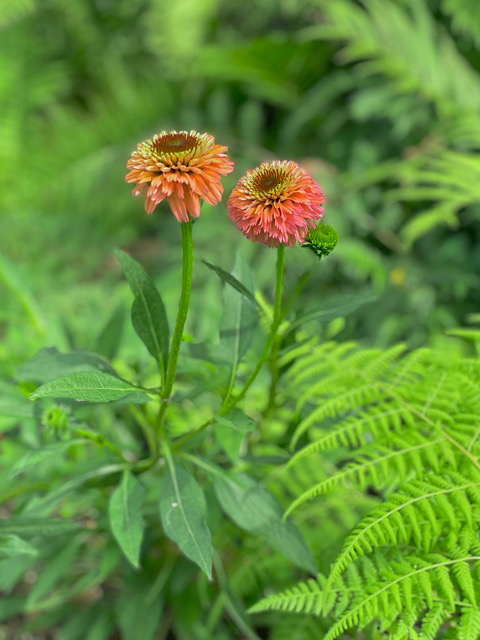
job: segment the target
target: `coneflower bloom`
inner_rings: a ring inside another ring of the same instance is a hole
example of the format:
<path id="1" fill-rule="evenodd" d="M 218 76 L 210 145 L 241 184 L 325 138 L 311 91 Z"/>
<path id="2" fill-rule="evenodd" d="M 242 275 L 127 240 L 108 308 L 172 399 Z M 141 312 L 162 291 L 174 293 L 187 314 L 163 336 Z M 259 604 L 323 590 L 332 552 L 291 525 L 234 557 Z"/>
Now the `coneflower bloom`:
<path id="1" fill-rule="evenodd" d="M 194 131 L 173 131 L 169 133 L 164 132 L 154 135 L 152 139 L 140 143 L 127 162 L 127 166 L 130 170 L 126 177 L 126 182 L 137 182 L 132 194 L 137 195 L 145 192 L 145 209 L 148 214 L 152 213 L 158 204 L 166 198 L 175 217 L 181 222 L 188 222 L 190 216 L 196 219 L 200 214 L 200 198 L 212 205 L 216 205 L 222 198 L 223 188 L 220 182 L 221 176 L 229 174 L 233 169 L 233 164 L 226 155 L 227 147 L 215 144 L 214 138 L 208 134 L 200 134 Z"/>
<path id="2" fill-rule="evenodd" d="M 309 229 L 314 226 L 314 221 L 322 219 L 323 211 L 321 206 L 325 200 L 322 190 L 309 174 L 292 161 L 277 161 L 270 163 L 263 163 L 258 167 L 250 171 L 237 183 L 227 203 L 228 215 L 246 237 L 256 242 L 263 243 L 270 247 L 277 247 L 281 244 L 291 246 L 298 242 L 303 242 Z"/>

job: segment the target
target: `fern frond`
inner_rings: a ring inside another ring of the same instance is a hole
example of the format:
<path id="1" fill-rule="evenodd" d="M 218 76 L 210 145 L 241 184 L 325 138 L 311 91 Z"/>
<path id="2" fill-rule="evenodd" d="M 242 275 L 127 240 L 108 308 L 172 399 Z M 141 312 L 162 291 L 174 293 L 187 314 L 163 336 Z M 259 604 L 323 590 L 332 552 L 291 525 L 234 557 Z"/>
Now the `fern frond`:
<path id="1" fill-rule="evenodd" d="M 250 614 L 273 609 L 280 611 L 313 613 L 318 615 L 322 609 L 323 605 L 323 592 L 319 582 L 325 582 L 324 576 L 318 576 L 317 580 L 312 579 L 302 582 L 280 594 L 274 594 L 264 598 L 249 609 Z"/>
<path id="2" fill-rule="evenodd" d="M 410 244 L 432 226 L 440 221 L 450 226 L 456 226 L 458 212 L 467 206 L 480 203 L 480 161 L 477 154 L 462 152 L 441 148 L 420 156 L 405 164 L 400 178 L 405 186 L 389 191 L 388 199 L 399 200 L 428 200 L 437 202 L 438 204 L 418 215 L 402 229 L 403 239 Z"/>
<path id="3" fill-rule="evenodd" d="M 458 640 L 477 640 L 480 636 L 480 610 L 476 607 L 465 607 L 462 613 L 460 621 L 460 626 L 458 634 Z"/>
<path id="4" fill-rule="evenodd" d="M 332 584 L 351 562 L 378 546 L 408 544 L 413 538 L 417 546 L 427 551 L 433 548 L 438 538 L 445 529 L 458 532 L 465 521 L 472 527 L 474 526 L 474 509 L 480 507 L 480 481 L 470 483 L 463 478 L 463 484 L 458 484 L 436 476 L 420 481 L 414 481 L 403 487 L 379 507 L 370 513 L 354 530 L 347 538 L 343 548 L 332 567 L 328 579 L 328 584 Z M 469 500 L 473 498 L 473 506 Z"/>
<path id="5" fill-rule="evenodd" d="M 452 455 L 450 443 L 441 437 L 430 440 L 418 438 L 411 437 L 411 444 L 406 447 L 391 450 L 378 445 L 375 450 L 367 449 L 356 455 L 358 462 L 350 464 L 325 480 L 315 485 L 296 499 L 287 510 L 286 516 L 303 503 L 324 493 L 341 484 L 351 489 L 354 485 L 364 489 L 369 483 L 381 489 L 396 475 L 399 479 L 406 480 L 412 472 L 422 473 L 424 469 L 438 470 L 441 457 L 456 460 Z"/>
<path id="6" fill-rule="evenodd" d="M 449 617 L 449 613 L 445 611 L 443 603 L 439 602 L 435 602 L 422 620 L 422 625 L 420 637 L 420 640 L 435 640 L 438 631 L 444 622 Z"/>
<path id="7" fill-rule="evenodd" d="M 391 580 L 379 581 L 375 589 L 368 593 L 363 593 L 357 602 L 335 623 L 326 636 L 324 640 L 333 640 L 343 632 L 355 626 L 363 627 L 377 617 L 381 617 L 385 607 L 390 610 L 391 606 L 388 599 L 381 594 L 389 594 L 395 586 L 400 588 L 403 600 L 402 607 L 408 613 L 415 609 L 417 614 L 419 609 L 419 602 L 424 601 L 422 590 L 425 577 L 443 594 L 445 610 L 454 610 L 458 591 L 462 597 L 470 598 L 471 574 L 471 569 L 469 565 L 479 561 L 480 556 L 467 556 L 452 560 L 436 554 L 431 556 L 431 563 L 426 563 L 418 558 L 406 558 L 401 562 L 393 562 L 392 567 L 395 571 Z M 406 625 L 406 629 L 411 629 L 416 617 Z M 416 603 L 414 608 L 412 597 L 415 592 Z"/>
<path id="8" fill-rule="evenodd" d="M 478 4 L 476 0 L 443 0 L 442 5 L 442 10 L 451 17 L 454 30 L 458 33 L 462 33 L 468 37 L 480 48 L 480 14 L 478 10 Z"/>

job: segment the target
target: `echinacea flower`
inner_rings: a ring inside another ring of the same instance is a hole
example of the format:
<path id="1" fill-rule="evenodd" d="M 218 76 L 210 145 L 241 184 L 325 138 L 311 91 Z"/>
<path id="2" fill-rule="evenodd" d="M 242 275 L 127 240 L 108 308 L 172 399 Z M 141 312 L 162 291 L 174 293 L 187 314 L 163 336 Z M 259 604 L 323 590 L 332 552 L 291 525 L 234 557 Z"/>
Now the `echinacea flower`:
<path id="1" fill-rule="evenodd" d="M 172 211 L 179 222 L 188 222 L 190 216 L 196 219 L 200 214 L 200 198 L 212 205 L 216 205 L 221 200 L 223 188 L 220 182 L 220 176 L 229 174 L 233 169 L 233 164 L 226 155 L 227 147 L 215 144 L 214 138 L 207 133 L 201 134 L 194 131 L 173 131 L 169 133 L 164 132 L 154 135 L 152 139 L 140 143 L 127 162 L 127 166 L 130 170 L 126 177 L 126 182 L 137 182 L 132 194 L 138 195 L 146 191 L 145 206 L 146 213 L 151 214 L 159 203 L 167 198 Z"/>
<path id="2" fill-rule="evenodd" d="M 270 163 L 263 163 L 258 167 L 248 172 L 236 185 L 227 203 L 228 215 L 246 237 L 256 242 L 263 243 L 270 247 L 277 247 L 281 244 L 291 246 L 298 242 L 303 242 L 309 229 L 314 226 L 314 221 L 322 219 L 323 212 L 322 205 L 325 199 L 320 187 L 309 174 L 292 161 L 277 161 Z"/>

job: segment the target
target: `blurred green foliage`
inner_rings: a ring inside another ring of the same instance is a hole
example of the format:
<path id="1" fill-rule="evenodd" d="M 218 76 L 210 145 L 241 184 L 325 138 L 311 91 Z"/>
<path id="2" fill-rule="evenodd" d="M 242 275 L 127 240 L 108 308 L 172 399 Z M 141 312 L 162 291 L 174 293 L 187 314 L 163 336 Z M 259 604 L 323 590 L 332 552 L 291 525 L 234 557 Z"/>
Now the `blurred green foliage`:
<path id="1" fill-rule="evenodd" d="M 374 290 L 379 298 L 369 314 L 351 319 L 342 332 L 381 346 L 402 338 L 410 344 L 444 344 L 444 330 L 466 322 L 477 307 L 478 273 L 478 217 L 480 197 L 480 141 L 479 10 L 476 1 L 376 0 L 291 0 L 255 2 L 136 0 L 20 0 L 0 6 L 0 197 L 2 269 L 1 333 L 9 347 L 0 356 L 20 360 L 42 344 L 66 339 L 64 327 L 54 327 L 59 312 L 81 346 L 88 346 L 91 317 L 108 317 L 108 309 L 122 298 L 110 285 L 119 279 L 110 254 L 115 245 L 128 248 L 160 274 L 166 297 L 177 257 L 168 248 L 179 244 L 178 229 L 165 206 L 149 219 L 123 182 L 126 158 L 139 141 L 162 129 L 207 129 L 229 147 L 237 169 L 225 183 L 227 192 L 246 169 L 266 159 L 296 159 L 323 185 L 327 198 L 325 221 L 336 226 L 340 237 L 339 247 L 320 277 L 312 280 L 308 295 L 328 298 L 343 291 Z M 229 269 L 232 244 L 242 244 L 257 269 L 260 286 L 270 286 L 272 257 L 261 247 L 249 247 L 232 226 L 222 206 L 212 211 L 206 206 L 197 233 L 197 252 Z M 298 250 L 291 259 L 292 280 L 318 265 Z M 32 297 L 30 308 L 16 298 L 11 272 L 29 286 Z M 199 265 L 196 271 L 196 286 L 204 287 L 208 276 Z M 97 301 L 84 299 L 86 286 Z M 39 323 L 49 328 L 38 337 Z M 110 293 L 108 303 L 103 296 L 106 284 Z"/>

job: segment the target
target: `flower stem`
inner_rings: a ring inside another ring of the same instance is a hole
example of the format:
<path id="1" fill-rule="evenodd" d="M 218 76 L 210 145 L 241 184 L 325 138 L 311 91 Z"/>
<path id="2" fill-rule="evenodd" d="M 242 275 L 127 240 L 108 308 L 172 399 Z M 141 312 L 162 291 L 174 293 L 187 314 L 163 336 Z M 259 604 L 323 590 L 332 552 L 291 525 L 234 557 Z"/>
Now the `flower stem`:
<path id="1" fill-rule="evenodd" d="M 274 313 L 270 332 L 262 352 L 256 366 L 246 381 L 242 390 L 237 396 L 233 397 L 228 405 L 221 408 L 217 415 L 225 415 L 244 397 L 247 391 L 256 378 L 259 372 L 267 360 L 276 336 L 282 318 L 281 307 L 284 267 L 284 252 L 285 246 L 281 243 L 277 250 L 276 281 L 274 304 Z"/>
<path id="2" fill-rule="evenodd" d="M 192 221 L 190 220 L 186 223 L 181 223 L 183 256 L 182 281 L 181 293 L 176 323 L 172 340 L 165 382 L 162 389 L 161 398 L 161 404 L 155 427 L 157 434 L 160 434 L 164 414 L 168 405 L 176 375 L 177 362 L 182 339 L 183 331 L 188 313 L 192 283 L 193 259 Z"/>

